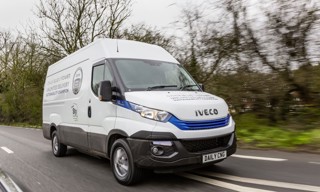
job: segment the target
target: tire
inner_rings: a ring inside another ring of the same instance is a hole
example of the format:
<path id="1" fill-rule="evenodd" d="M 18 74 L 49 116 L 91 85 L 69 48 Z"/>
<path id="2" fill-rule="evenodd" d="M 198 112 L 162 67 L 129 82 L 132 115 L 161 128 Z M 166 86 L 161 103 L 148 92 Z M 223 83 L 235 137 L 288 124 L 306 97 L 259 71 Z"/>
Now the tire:
<path id="1" fill-rule="evenodd" d="M 138 182 L 142 177 L 143 170 L 139 168 L 134 164 L 133 157 L 132 153 L 128 144 L 125 139 L 117 139 L 113 144 L 111 150 L 111 157 L 110 159 L 112 171 L 115 178 L 120 184 L 125 185 L 132 185 Z"/>
<path id="2" fill-rule="evenodd" d="M 52 151 L 54 155 L 54 156 L 58 157 L 62 157 L 66 155 L 67 150 L 67 146 L 61 143 L 60 144 L 58 133 L 57 135 L 57 131 L 53 131 L 52 136 L 51 145 L 52 143 Z"/>

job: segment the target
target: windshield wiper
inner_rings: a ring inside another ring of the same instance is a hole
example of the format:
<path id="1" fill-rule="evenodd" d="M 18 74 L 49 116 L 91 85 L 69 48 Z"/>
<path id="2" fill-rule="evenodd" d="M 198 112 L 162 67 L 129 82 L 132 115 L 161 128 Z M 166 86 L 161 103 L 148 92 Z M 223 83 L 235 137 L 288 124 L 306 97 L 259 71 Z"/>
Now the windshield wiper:
<path id="1" fill-rule="evenodd" d="M 194 87 L 194 86 L 198 87 L 198 85 L 194 84 L 192 85 L 185 85 L 179 88 L 181 89 L 179 90 L 183 90 L 190 87 Z"/>
<path id="2" fill-rule="evenodd" d="M 147 90 L 148 91 L 155 89 L 161 89 L 169 87 L 177 87 L 177 85 L 158 85 L 156 86 L 148 87 Z"/>

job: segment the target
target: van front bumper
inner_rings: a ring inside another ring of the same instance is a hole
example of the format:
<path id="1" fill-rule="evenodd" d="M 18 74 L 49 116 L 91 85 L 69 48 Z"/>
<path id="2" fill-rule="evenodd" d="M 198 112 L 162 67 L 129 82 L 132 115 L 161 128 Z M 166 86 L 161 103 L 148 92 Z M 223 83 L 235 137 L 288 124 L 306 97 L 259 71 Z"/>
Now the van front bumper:
<path id="1" fill-rule="evenodd" d="M 162 136 L 161 139 L 150 139 L 128 138 L 129 145 L 130 145 L 134 160 L 135 164 L 139 167 L 152 169 L 156 172 L 170 173 L 171 172 L 183 171 L 210 165 L 218 162 L 222 160 L 213 161 L 209 163 L 202 163 L 203 155 L 217 152 L 226 151 L 228 157 L 229 156 L 235 153 L 237 145 L 236 142 L 236 136 L 235 132 L 229 134 L 215 137 L 183 140 L 179 139 L 164 139 Z M 164 146 L 160 145 L 164 152 L 163 155 L 155 155 L 152 151 L 153 148 L 163 141 L 166 143 L 172 143 L 172 146 Z"/>

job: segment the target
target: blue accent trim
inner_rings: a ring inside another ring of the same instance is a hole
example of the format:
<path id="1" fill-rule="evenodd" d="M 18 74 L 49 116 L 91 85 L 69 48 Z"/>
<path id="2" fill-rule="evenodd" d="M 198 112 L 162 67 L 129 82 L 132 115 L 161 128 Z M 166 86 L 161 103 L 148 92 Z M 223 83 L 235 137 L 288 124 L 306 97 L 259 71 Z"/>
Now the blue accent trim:
<path id="1" fill-rule="evenodd" d="M 229 123 L 230 119 L 230 115 L 228 114 L 226 117 L 218 119 L 201 121 L 184 121 L 179 119 L 174 116 L 171 116 L 171 117 L 168 121 L 174 125 L 178 128 L 182 130 L 198 130 L 209 129 L 213 129 L 227 126 Z"/>
<path id="2" fill-rule="evenodd" d="M 125 107 L 124 108 L 132 110 L 130 105 L 128 101 L 124 100 L 116 100 L 115 104 L 121 107 Z"/>

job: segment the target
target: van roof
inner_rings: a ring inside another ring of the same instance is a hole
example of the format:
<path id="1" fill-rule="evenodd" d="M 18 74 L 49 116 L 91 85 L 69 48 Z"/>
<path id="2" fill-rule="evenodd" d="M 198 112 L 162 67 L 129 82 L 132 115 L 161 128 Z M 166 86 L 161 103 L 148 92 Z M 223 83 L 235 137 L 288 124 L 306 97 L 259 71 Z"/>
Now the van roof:
<path id="1" fill-rule="evenodd" d="M 126 58 L 137 59 L 156 60 L 175 63 L 179 63 L 176 59 L 165 50 L 161 47 L 156 45 L 135 41 L 128 40 L 114 39 L 110 39 L 104 38 L 102 39 L 98 39 L 84 47 L 73 53 L 67 56 L 53 65 L 49 66 L 48 73 L 47 75 L 50 75 L 62 70 L 62 69 L 70 67 L 73 65 L 88 59 L 94 62 L 99 59 L 106 58 Z"/>

